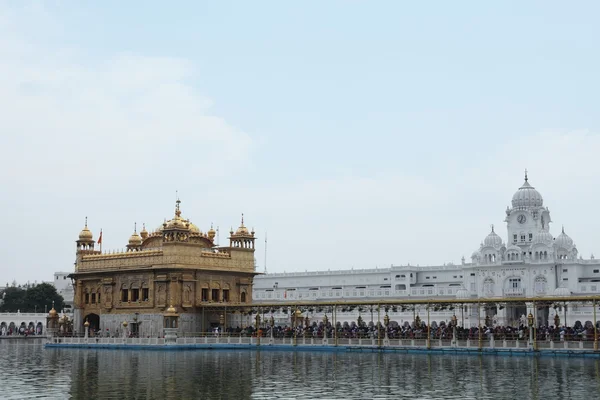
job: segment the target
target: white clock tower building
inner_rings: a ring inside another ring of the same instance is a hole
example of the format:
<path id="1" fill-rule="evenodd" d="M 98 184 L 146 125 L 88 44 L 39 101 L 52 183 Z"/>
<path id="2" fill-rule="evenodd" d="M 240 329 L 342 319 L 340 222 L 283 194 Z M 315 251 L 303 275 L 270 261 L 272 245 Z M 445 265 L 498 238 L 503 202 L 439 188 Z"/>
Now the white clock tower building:
<path id="1" fill-rule="evenodd" d="M 506 217 L 508 236 L 507 244 L 513 248 L 516 246 L 520 248 L 524 257 L 531 256 L 527 252 L 536 236 L 541 233 L 549 233 L 549 224 L 552 222 L 548 208 L 543 206 L 543 199 L 540 193 L 532 186 L 528 182 L 527 172 L 526 170 L 524 183 L 513 196 L 512 201 L 512 208 L 506 208 Z"/>

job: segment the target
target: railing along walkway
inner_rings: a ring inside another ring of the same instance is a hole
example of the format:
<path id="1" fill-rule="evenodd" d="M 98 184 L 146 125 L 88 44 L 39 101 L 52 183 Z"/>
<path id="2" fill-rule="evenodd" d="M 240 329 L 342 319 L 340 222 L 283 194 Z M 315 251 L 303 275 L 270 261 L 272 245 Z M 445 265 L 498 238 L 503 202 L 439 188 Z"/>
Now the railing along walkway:
<path id="1" fill-rule="evenodd" d="M 532 347 L 538 350 L 569 350 L 598 351 L 598 343 L 593 340 L 561 341 L 544 340 L 536 341 L 530 345 L 528 340 L 497 340 L 490 338 L 459 340 L 454 342 L 450 339 L 429 339 L 424 338 L 412 339 L 388 339 L 381 337 L 337 338 L 309 337 L 300 336 L 294 337 L 261 337 L 242 335 L 209 334 L 175 338 L 172 342 L 161 338 L 86 337 L 79 336 L 59 337 L 48 338 L 48 345 L 72 345 L 90 347 L 97 345 L 106 346 L 159 346 L 172 345 L 205 347 L 203 345 L 260 346 L 297 346 L 314 347 L 323 346 L 354 347 L 368 347 L 408 349 L 464 349 L 469 350 L 482 349 L 528 350 Z"/>

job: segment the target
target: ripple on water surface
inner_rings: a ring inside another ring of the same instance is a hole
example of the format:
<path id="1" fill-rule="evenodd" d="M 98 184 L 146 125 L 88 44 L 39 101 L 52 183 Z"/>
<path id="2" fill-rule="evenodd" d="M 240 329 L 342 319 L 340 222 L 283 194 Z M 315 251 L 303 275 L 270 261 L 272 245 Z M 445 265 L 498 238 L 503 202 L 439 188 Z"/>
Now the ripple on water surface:
<path id="1" fill-rule="evenodd" d="M 585 398 L 600 391 L 600 360 L 584 359 L 449 355 L 297 352 L 255 351 L 157 351 L 62 349 L 44 349 L 40 342 L 2 340 L 0 344 L 0 397 L 7 399 L 37 398 L 138 399 L 176 399 L 185 398 L 214 399 L 389 399 L 393 398 L 428 399 L 527 399 L 546 398 L 550 392 L 554 398 Z"/>

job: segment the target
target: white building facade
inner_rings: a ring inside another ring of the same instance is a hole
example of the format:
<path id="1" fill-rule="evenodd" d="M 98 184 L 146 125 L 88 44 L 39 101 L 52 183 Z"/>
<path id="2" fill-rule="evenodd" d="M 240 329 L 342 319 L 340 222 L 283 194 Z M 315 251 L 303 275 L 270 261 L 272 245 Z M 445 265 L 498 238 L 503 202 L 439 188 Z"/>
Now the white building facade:
<path id="1" fill-rule="evenodd" d="M 600 295 L 600 260 L 581 258 L 576 246 L 563 228 L 556 238 L 550 232 L 551 217 L 541 195 L 529 182 L 525 173 L 525 181 L 512 197 L 512 207 L 507 207 L 505 213 L 508 235 L 505 242 L 492 228 L 468 263 L 463 257 L 461 265 L 450 265 L 421 267 L 408 265 L 374 269 L 264 274 L 254 278 L 253 297 L 255 303 L 279 302 L 334 301 L 424 299 L 530 298 L 552 296 L 567 298 L 572 295 Z M 432 320 L 447 322 L 454 312 L 464 327 L 477 326 L 484 321 L 513 326 L 523 322 L 523 316 L 531 312 L 536 316 L 538 325 L 553 325 L 557 314 L 561 320 L 560 325 L 572 326 L 578 322 L 583 324 L 593 320 L 593 307 L 584 305 L 570 305 L 568 311 L 559 303 L 534 309 L 533 303 L 524 303 L 477 310 L 477 306 L 464 307 L 460 312 L 444 310 L 432 316 Z M 399 311 L 389 316 L 400 324 L 413 321 L 415 310 L 409 313 Z M 355 320 L 359 312 L 355 310 L 353 314 L 343 315 L 344 320 Z"/>
<path id="2" fill-rule="evenodd" d="M 73 311 L 74 290 L 72 280 L 67 276 L 72 273 L 66 272 L 55 272 L 54 275 L 53 285 L 56 289 L 58 294 L 60 294 L 64 300 L 62 313 L 72 313 Z"/>

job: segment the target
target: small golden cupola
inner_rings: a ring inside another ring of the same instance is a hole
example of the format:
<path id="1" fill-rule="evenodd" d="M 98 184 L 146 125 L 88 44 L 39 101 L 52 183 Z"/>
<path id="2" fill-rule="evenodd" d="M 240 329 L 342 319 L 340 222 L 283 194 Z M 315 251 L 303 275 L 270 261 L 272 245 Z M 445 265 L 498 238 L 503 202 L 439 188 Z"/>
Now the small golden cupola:
<path id="1" fill-rule="evenodd" d="M 84 250 L 94 250 L 94 243 L 93 236 L 92 232 L 88 229 L 87 222 L 87 217 L 85 217 L 85 225 L 79 234 L 78 240 L 76 241 L 77 245 L 77 251 Z"/>
<path id="2" fill-rule="evenodd" d="M 176 229 L 177 230 L 189 230 L 190 225 L 189 221 L 185 220 L 181 217 L 181 213 L 180 206 L 181 201 L 179 199 L 176 201 L 176 205 L 175 216 L 170 220 L 166 221 L 163 225 L 163 231 Z"/>
<path id="3" fill-rule="evenodd" d="M 145 223 L 143 224 L 143 228 L 140 232 L 141 239 L 144 240 L 149 237 L 149 232 L 147 231 L 145 227 Z"/>
<path id="4" fill-rule="evenodd" d="M 215 235 L 216 237 L 216 232 L 213 227 L 213 225 L 211 222 L 211 227 L 209 231 L 207 233 L 208 238 L 212 241 L 214 241 Z"/>
<path id="5" fill-rule="evenodd" d="M 237 248 L 245 249 L 254 250 L 255 246 L 255 233 L 253 229 L 250 233 L 248 229 L 244 224 L 244 215 L 242 213 L 241 224 L 238 228 L 234 234 L 232 229 L 230 234 L 230 247 Z"/>
<path id="6" fill-rule="evenodd" d="M 137 251 L 141 250 L 142 240 L 140 236 L 137 232 L 137 225 L 135 222 L 134 227 L 134 233 L 130 236 L 129 241 L 127 246 L 127 251 Z"/>
<path id="7" fill-rule="evenodd" d="M 176 202 L 175 216 L 170 220 L 166 221 L 163 225 L 162 233 L 163 239 L 163 243 L 176 242 L 188 242 L 191 233 L 200 234 L 200 230 L 196 227 L 197 232 L 192 232 L 190 221 L 182 218 L 181 215 L 180 204 L 181 202 L 178 198 Z"/>

